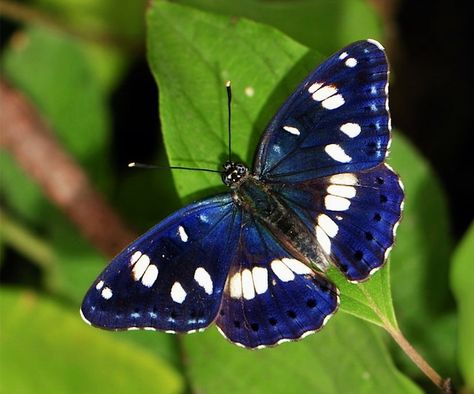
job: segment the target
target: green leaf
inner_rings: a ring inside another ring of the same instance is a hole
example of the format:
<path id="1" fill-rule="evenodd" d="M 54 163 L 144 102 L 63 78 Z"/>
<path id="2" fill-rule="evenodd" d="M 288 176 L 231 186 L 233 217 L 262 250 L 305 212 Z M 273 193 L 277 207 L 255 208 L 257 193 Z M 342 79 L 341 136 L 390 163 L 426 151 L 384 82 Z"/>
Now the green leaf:
<path id="1" fill-rule="evenodd" d="M 339 1 L 327 0 L 271 1 L 247 0 L 230 2 L 225 0 L 179 0 L 180 4 L 193 6 L 200 9 L 224 14 L 235 17 L 245 17 L 277 28 L 290 37 L 311 48 L 317 49 L 323 53 L 328 54 L 332 53 L 353 41 L 370 38 L 381 39 L 379 23 L 374 7 L 368 2 L 363 0 L 343 0 Z"/>
<path id="2" fill-rule="evenodd" d="M 142 49 L 145 29 L 143 16 L 146 5 L 146 0 L 139 0 L 122 2 L 118 8 L 115 0 L 103 0 L 99 1 L 91 0 L 32 0 L 39 12 L 46 14 L 52 21 L 61 27 L 55 33 L 69 35 L 77 39 L 84 56 L 96 77 L 101 88 L 105 92 L 112 92 L 120 81 L 129 64 Z"/>
<path id="3" fill-rule="evenodd" d="M 419 320 L 425 317 L 436 316 L 440 313 L 446 311 L 450 301 L 448 280 L 449 260 L 453 244 L 449 229 L 448 212 L 446 198 L 436 175 L 426 161 L 403 136 L 395 132 L 389 162 L 400 175 L 401 179 L 404 184 L 406 196 L 402 221 L 399 227 L 396 245 L 392 252 L 392 277 L 394 297 L 399 319 L 406 322 Z M 410 308 L 403 307 L 409 304 Z"/>
<path id="4" fill-rule="evenodd" d="M 439 323 L 446 320 L 452 313 L 452 297 L 449 290 L 449 264 L 453 241 L 450 231 L 447 201 L 444 192 L 436 175 L 424 158 L 401 134 L 395 131 L 389 162 L 399 174 L 404 185 L 406 197 L 402 220 L 398 229 L 396 243 L 391 255 L 391 275 L 393 298 L 399 324 L 405 335 L 416 349 L 427 358 L 432 366 L 442 375 L 451 376 L 456 375 L 454 354 L 455 335 L 443 335 L 447 328 Z M 397 359 L 414 375 L 421 373 L 399 352 Z M 432 342 L 436 336 L 445 338 L 443 344 Z M 440 333 L 433 333 L 440 328 Z"/>
<path id="5" fill-rule="evenodd" d="M 309 70 L 302 65 L 312 60 L 312 69 L 316 65 L 315 56 L 308 55 L 308 50 L 272 28 L 242 19 L 235 21 L 225 17 L 202 13 L 189 8 L 172 4 L 157 2 L 148 14 L 149 32 L 149 57 L 152 69 L 160 88 L 160 110 L 165 144 L 172 164 L 203 166 L 206 160 L 218 160 L 227 150 L 226 113 L 224 84 L 227 78 L 232 77 L 234 90 L 232 150 L 249 163 L 261 132 L 273 113 Z M 395 327 L 396 323 L 392 307 L 387 268 L 366 284 L 357 286 L 349 284 L 335 274 L 330 275 L 342 290 L 342 309 L 380 325 L 382 319 L 374 313 L 374 308 Z M 220 182 L 219 177 L 205 173 L 174 172 L 179 195 L 194 195 L 205 186 L 216 187 Z M 248 95 L 250 86 L 254 95 Z M 241 59 L 253 59 L 246 63 Z"/>
<path id="6" fill-rule="evenodd" d="M 306 338 L 302 341 L 257 351 L 251 351 L 231 346 L 214 329 L 202 334 L 190 335 L 185 337 L 190 379 L 195 392 L 205 392 L 209 394 L 240 393 L 354 393 L 417 393 L 421 392 L 417 387 L 396 369 L 377 330 L 364 322 L 345 314 L 337 314 L 322 331 Z"/>
<path id="7" fill-rule="evenodd" d="M 474 249 L 474 223 L 472 223 L 466 234 L 454 253 L 451 270 L 451 285 L 457 300 L 459 314 L 458 329 L 458 363 L 464 378 L 467 385 L 467 392 L 474 389 L 474 291 L 474 267 L 473 263 Z"/>
<path id="8" fill-rule="evenodd" d="M 366 282 L 358 284 L 349 283 L 345 277 L 334 268 L 329 271 L 328 275 L 338 287 L 341 293 L 341 310 L 380 326 L 384 326 L 389 325 L 395 328 L 397 327 L 397 322 L 394 310 L 390 288 L 390 270 L 387 263 L 384 267 Z"/>
<path id="9" fill-rule="evenodd" d="M 6 75 L 16 87 L 22 90 L 38 108 L 42 116 L 48 121 L 59 140 L 72 155 L 91 173 L 94 180 L 102 180 L 107 168 L 106 149 L 108 138 L 109 121 L 105 97 L 85 58 L 80 45 L 73 39 L 56 34 L 46 29 L 36 28 L 29 28 L 20 33 L 22 36 L 15 41 L 20 43 L 10 45 L 3 57 L 2 62 Z"/>
<path id="10" fill-rule="evenodd" d="M 116 340 L 113 334 L 107 334 L 91 328 L 81 322 L 77 312 L 73 314 L 59 304 L 30 292 L 1 289 L 0 306 L 2 317 L 2 330 L 0 338 L 0 363 L 2 367 L 2 391 L 7 393 L 110 393 L 155 392 L 158 386 L 160 393 L 180 393 L 183 389 L 183 381 L 177 372 L 165 362 L 148 351 Z"/>
<path id="11" fill-rule="evenodd" d="M 251 160 L 259 136 L 269 118 L 269 113 L 276 110 L 297 80 L 304 76 L 308 70 L 298 64 L 308 52 L 306 48 L 296 43 L 277 31 L 242 19 L 236 21 L 230 18 L 213 16 L 185 7 L 157 2 L 148 14 L 148 52 L 150 64 L 160 89 L 160 111 L 166 149 L 172 165 L 192 165 L 217 169 L 227 148 L 227 116 L 225 82 L 231 78 L 233 86 L 233 151 L 247 162 Z M 219 177 L 205 173 L 193 173 L 174 171 L 174 176 L 178 192 L 181 196 L 195 193 L 204 186 L 213 187 L 221 184 Z M 283 78 L 293 66 L 297 75 L 291 83 Z M 269 112 L 265 107 L 269 95 L 277 85 Z M 263 119 L 259 119 L 261 112 L 265 112 Z M 248 135 L 252 135 L 250 145 Z"/>

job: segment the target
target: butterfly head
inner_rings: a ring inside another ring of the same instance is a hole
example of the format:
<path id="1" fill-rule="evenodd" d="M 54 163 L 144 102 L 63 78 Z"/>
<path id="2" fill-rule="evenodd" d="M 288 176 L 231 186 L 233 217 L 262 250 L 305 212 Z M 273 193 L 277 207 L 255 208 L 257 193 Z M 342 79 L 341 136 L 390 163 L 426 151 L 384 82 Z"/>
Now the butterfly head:
<path id="1" fill-rule="evenodd" d="M 230 162 L 232 161 L 227 161 L 224 165 L 224 170 L 222 174 L 222 180 L 226 186 L 230 186 L 239 182 L 240 180 L 248 175 L 248 168 L 244 165 L 240 163 Z"/>

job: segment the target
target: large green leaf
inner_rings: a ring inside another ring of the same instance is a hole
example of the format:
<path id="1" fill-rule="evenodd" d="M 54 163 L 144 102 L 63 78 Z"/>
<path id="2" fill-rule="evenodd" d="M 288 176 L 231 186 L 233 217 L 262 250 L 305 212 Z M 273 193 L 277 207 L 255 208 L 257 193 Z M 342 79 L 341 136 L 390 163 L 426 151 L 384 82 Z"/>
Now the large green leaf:
<path id="1" fill-rule="evenodd" d="M 459 315 L 458 342 L 458 363 L 464 378 L 467 385 L 467 392 L 474 391 L 474 290 L 474 266 L 473 262 L 474 256 L 474 223 L 473 223 L 455 252 L 452 263 L 451 276 L 451 284 L 457 300 Z"/>
<path id="2" fill-rule="evenodd" d="M 227 117 L 225 83 L 230 78 L 233 84 L 233 152 L 247 162 L 251 160 L 259 134 L 268 120 L 268 114 L 265 108 L 265 119 L 259 119 L 269 95 L 278 84 L 285 85 L 277 87 L 274 100 L 269 106 L 275 111 L 293 84 L 282 79 L 290 69 L 308 53 L 307 49 L 290 40 L 279 32 L 242 19 L 235 21 L 231 18 L 214 16 L 177 5 L 157 3 L 148 13 L 148 54 L 152 70 L 158 82 L 160 90 L 160 111 L 165 145 L 172 164 L 205 166 L 217 169 L 227 149 Z M 221 184 L 219 177 L 203 173 L 189 173 L 175 171 L 174 176 L 178 191 L 182 195 L 194 193 L 206 186 L 216 186 Z M 300 65 L 296 72 L 301 77 L 307 71 Z"/>
<path id="3" fill-rule="evenodd" d="M 55 302 L 31 292 L 2 289 L 0 295 L 0 308 L 2 316 L 0 343 L 2 350 L 0 354 L 2 392 L 9 393 L 110 393 L 155 392 L 158 386 L 161 393 L 181 393 L 183 388 L 182 378 L 172 367 L 149 351 L 122 342 L 110 335 L 95 330 L 82 323 L 77 315 Z"/>
<path id="4" fill-rule="evenodd" d="M 233 151 L 249 163 L 252 156 L 259 136 L 270 116 L 307 72 L 303 65 L 312 60 L 315 66 L 314 56 L 308 55 L 308 50 L 272 28 L 241 19 L 236 22 L 229 18 L 205 13 L 185 7 L 158 1 L 148 14 L 149 30 L 149 56 L 152 69 L 160 88 L 160 108 L 165 144 L 172 164 L 203 166 L 210 160 L 212 169 L 227 150 L 226 114 L 224 82 L 228 78 L 232 78 L 234 88 L 233 123 Z M 383 270 L 368 283 L 360 286 L 351 285 L 332 275 L 341 287 L 343 300 L 342 309 L 365 319 L 381 324 L 380 318 L 373 311 L 377 308 L 392 325 L 396 325 L 391 303 L 387 270 Z M 219 176 L 196 173 L 174 172 L 178 192 L 182 195 L 195 195 L 198 190 L 217 186 L 220 182 Z M 242 59 L 253 59 L 244 63 Z"/>
<path id="5" fill-rule="evenodd" d="M 273 112 L 311 68 L 317 64 L 316 56 L 303 47 L 274 29 L 242 19 L 236 21 L 230 18 L 208 14 L 178 5 L 157 1 L 148 13 L 148 28 L 149 61 L 160 88 L 160 110 L 165 144 L 172 164 L 217 168 L 217 163 L 225 158 L 227 147 L 225 92 L 224 88 L 225 80 L 231 78 L 234 87 L 233 124 L 233 151 L 247 162 L 251 160 L 259 135 Z M 342 310 L 381 325 L 380 315 L 391 325 L 396 326 L 391 300 L 388 269 L 383 269 L 366 284 L 355 286 L 341 280 L 335 272 L 330 274 L 342 289 Z M 219 177 L 201 173 L 174 172 L 178 192 L 183 196 L 205 195 L 197 192 L 205 187 L 215 189 L 220 182 Z M 219 343 L 212 340 L 204 345 L 211 351 L 232 354 L 233 350 L 220 349 Z M 289 351 L 288 360 L 299 359 L 298 352 L 291 356 Z M 295 346 L 312 348 L 311 342 L 303 341 L 307 344 Z M 354 320 L 344 316 L 335 318 L 350 322 Z M 260 370 L 267 369 L 262 362 Z M 239 363 L 250 358 L 244 356 Z M 204 372 L 200 368 L 199 377 Z M 190 353 L 195 354 L 191 346 Z M 211 385 L 205 384 L 206 390 Z"/>
<path id="6" fill-rule="evenodd" d="M 323 53 L 328 54 L 334 52 L 352 41 L 369 38 L 381 39 L 380 30 L 374 7 L 369 2 L 362 0 L 342 0 L 338 1 L 328 0 L 270 1 L 248 0 L 239 1 L 213 0 L 179 0 L 179 4 L 190 5 L 205 10 L 224 14 L 236 17 L 244 17 L 276 27 L 290 37 L 311 48 L 316 48 Z"/>
<path id="7" fill-rule="evenodd" d="M 419 389 L 396 369 L 377 330 L 367 323 L 345 314 L 339 314 L 320 332 L 304 339 L 303 341 L 257 351 L 251 351 L 231 346 L 214 330 L 201 334 L 186 336 L 185 341 L 190 378 L 195 391 L 209 393 L 321 393 L 396 393 L 419 393 Z"/>

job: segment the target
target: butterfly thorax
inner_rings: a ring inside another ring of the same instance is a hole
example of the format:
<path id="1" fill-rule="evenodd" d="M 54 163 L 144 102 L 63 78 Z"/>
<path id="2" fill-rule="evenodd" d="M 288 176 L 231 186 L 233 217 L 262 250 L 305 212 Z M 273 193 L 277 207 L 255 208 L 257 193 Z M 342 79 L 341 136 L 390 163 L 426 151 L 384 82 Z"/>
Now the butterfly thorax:
<path id="1" fill-rule="evenodd" d="M 268 184 L 248 172 L 247 168 L 245 168 L 247 172 L 238 181 L 231 184 L 232 194 L 234 202 L 247 212 L 258 222 L 265 226 L 272 234 L 294 257 L 302 261 L 309 266 L 315 266 L 324 271 L 329 267 L 329 263 L 318 248 L 315 232 L 310 230 L 302 221 L 293 210 L 288 207 L 279 194 L 274 192 Z"/>

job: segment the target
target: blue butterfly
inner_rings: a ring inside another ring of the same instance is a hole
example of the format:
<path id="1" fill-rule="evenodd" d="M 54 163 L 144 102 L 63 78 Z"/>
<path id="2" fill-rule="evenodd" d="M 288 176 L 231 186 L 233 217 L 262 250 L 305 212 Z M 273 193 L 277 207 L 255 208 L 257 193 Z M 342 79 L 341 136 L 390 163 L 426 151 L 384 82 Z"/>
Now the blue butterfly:
<path id="1" fill-rule="evenodd" d="M 364 281 L 382 267 L 393 244 L 395 231 L 400 219 L 404 194 L 398 176 L 384 163 L 390 143 L 390 121 L 388 105 L 388 64 L 383 47 L 373 39 L 354 43 L 334 54 L 307 77 L 281 107 L 264 132 L 257 151 L 252 173 L 245 165 L 229 161 L 225 164 L 222 178 L 229 191 L 189 205 L 171 215 L 124 249 L 99 276 L 85 296 L 81 310 L 84 320 L 93 326 L 113 330 L 131 329 L 160 330 L 177 333 L 201 331 L 214 322 L 224 336 L 237 345 L 250 348 L 260 348 L 302 338 L 322 328 L 339 307 L 339 290 L 323 273 L 334 264 L 350 282 Z"/>

